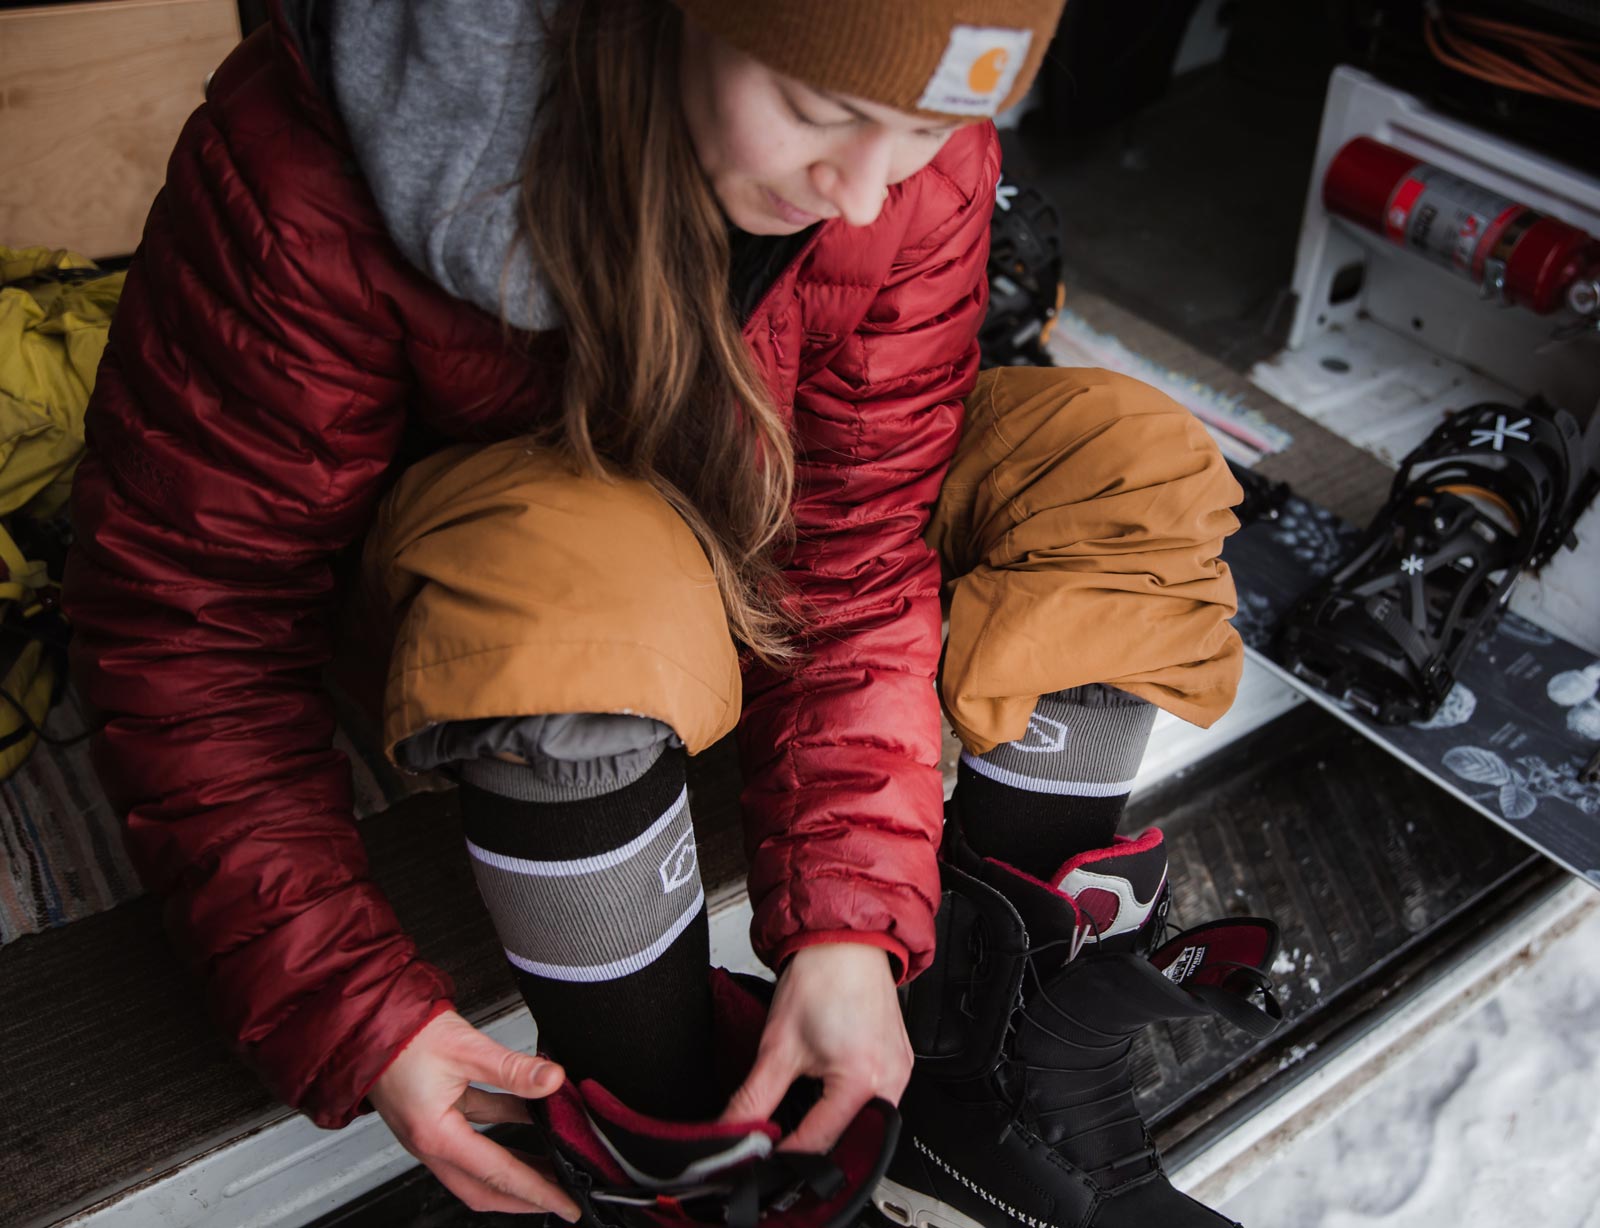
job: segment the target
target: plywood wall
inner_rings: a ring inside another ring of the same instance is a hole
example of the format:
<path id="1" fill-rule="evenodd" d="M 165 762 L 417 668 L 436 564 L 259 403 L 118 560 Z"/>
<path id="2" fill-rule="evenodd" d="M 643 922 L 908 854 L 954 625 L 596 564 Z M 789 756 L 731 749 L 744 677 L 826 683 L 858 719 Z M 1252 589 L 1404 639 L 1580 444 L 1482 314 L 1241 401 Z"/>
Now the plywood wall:
<path id="1" fill-rule="evenodd" d="M 0 10 L 0 245 L 65 247 L 93 257 L 126 255 L 136 248 L 151 201 L 163 183 L 168 156 L 187 117 L 202 102 L 205 79 L 240 39 L 236 0 L 107 0 Z"/>

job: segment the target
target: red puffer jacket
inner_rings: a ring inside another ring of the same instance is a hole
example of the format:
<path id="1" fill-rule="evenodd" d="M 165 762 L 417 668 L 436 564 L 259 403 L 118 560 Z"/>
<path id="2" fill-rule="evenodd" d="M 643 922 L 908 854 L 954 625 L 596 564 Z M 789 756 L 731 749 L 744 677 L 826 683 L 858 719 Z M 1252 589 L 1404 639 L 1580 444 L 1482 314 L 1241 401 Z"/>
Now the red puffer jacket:
<path id="1" fill-rule="evenodd" d="M 449 979 L 423 961 L 370 878 L 352 814 L 348 766 L 331 745 L 334 721 L 318 675 L 332 654 L 336 555 L 363 537 L 409 423 L 441 438 L 486 440 L 516 435 L 540 401 L 537 368 L 486 312 L 448 295 L 403 259 L 386 233 L 339 126 L 285 31 L 272 26 L 248 38 L 220 68 L 176 147 L 123 295 L 89 415 L 89 449 L 76 478 L 73 512 L 80 541 L 66 580 L 79 687 L 106 719 L 96 747 L 103 782 L 127 815 L 127 845 L 184 955 L 205 979 L 216 1019 L 277 1095 L 327 1128 L 348 1123 L 395 1052 L 449 1003 Z M 977 362 L 976 332 L 985 309 L 988 226 L 1000 157 L 992 125 L 964 128 L 921 173 L 894 188 L 879 220 L 862 230 L 827 223 L 763 298 L 744 332 L 781 405 L 791 410 L 799 462 L 798 543 L 788 573 L 820 613 L 809 662 L 792 678 L 751 670 L 741 731 L 757 951 L 774 963 L 801 945 L 842 935 L 883 946 L 914 976 L 932 953 L 941 799 L 934 672 L 939 648 L 938 569 L 920 536 L 954 447 Z"/>

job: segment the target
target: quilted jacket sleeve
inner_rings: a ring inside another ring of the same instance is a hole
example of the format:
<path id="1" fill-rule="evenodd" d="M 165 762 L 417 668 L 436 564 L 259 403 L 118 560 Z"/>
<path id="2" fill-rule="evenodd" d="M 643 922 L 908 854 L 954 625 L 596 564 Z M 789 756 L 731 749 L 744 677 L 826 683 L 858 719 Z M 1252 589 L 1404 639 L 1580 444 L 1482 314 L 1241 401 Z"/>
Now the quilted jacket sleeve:
<path id="1" fill-rule="evenodd" d="M 351 813 L 349 766 L 331 744 L 335 724 L 318 677 L 331 652 L 333 559 L 369 522 L 381 478 L 398 445 L 408 385 L 396 316 L 373 285 L 342 210 L 359 201 L 338 158 L 257 98 L 270 72 L 243 52 L 217 72 L 210 103 L 191 118 L 173 155 L 117 313 L 88 417 L 88 450 L 75 481 L 73 512 L 78 541 L 65 584 L 79 688 L 105 721 L 94 750 L 101 779 L 126 818 L 126 844 L 146 886 L 163 899 L 166 924 L 179 951 L 204 980 L 212 1015 L 278 1096 L 330 1129 L 348 1123 L 387 1062 L 428 1020 L 448 1006 L 449 980 L 422 961 L 372 880 Z"/>
<path id="2" fill-rule="evenodd" d="M 757 667 L 747 670 L 741 738 L 756 950 L 774 967 L 797 948 L 825 941 L 864 941 L 889 951 L 904 979 L 919 973 L 931 957 L 939 889 L 936 853 L 942 822 L 939 711 L 934 684 L 940 642 L 939 567 L 921 537 L 960 432 L 963 400 L 977 378 L 977 335 L 987 304 L 986 261 L 1000 151 L 992 127 L 985 124 L 964 157 L 938 160 L 904 186 L 919 193 L 900 253 L 856 333 L 826 369 L 803 382 L 794 401 L 798 471 L 797 540 L 786 574 L 811 612 L 803 666 L 787 676 Z"/>

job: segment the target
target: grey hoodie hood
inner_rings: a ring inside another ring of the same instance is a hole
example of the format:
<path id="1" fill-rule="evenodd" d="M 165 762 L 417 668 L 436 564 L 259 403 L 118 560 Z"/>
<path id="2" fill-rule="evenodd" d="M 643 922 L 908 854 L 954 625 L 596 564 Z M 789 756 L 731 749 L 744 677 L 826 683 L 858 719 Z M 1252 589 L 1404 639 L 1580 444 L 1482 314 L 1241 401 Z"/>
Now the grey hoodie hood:
<path id="1" fill-rule="evenodd" d="M 324 79 L 351 139 L 357 161 L 394 240 L 405 257 L 447 291 L 496 315 L 502 310 L 501 277 L 506 270 L 504 309 L 510 324 L 533 332 L 559 326 L 561 313 L 534 275 L 526 244 L 511 252 L 520 224 L 520 173 L 538 102 L 542 16 L 550 0 L 284 0 L 298 39 L 325 39 L 319 55 L 307 54 Z"/>
<path id="2" fill-rule="evenodd" d="M 318 88 L 342 117 L 354 154 L 387 228 L 404 257 L 446 291 L 495 315 L 502 311 L 501 284 L 505 275 L 504 315 L 512 325 L 532 332 L 558 328 L 563 316 L 533 267 L 527 246 L 515 243 L 521 226 L 520 173 L 541 93 L 539 74 L 543 19 L 558 0 L 278 0 L 282 16 Z M 752 236 L 730 226 L 730 288 L 740 319 L 747 318 L 761 295 L 806 242 L 812 229 L 785 236 Z"/>

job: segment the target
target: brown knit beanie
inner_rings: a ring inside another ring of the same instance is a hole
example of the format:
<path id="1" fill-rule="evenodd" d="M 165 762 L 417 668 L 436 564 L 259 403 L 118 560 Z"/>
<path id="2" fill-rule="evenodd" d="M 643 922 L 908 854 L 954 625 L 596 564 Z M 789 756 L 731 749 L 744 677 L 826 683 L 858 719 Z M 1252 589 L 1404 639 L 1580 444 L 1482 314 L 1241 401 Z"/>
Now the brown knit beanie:
<path id="1" fill-rule="evenodd" d="M 913 113 L 941 119 L 991 116 L 1020 99 L 1031 85 L 1058 22 L 1065 0 L 675 0 L 698 25 L 776 70 L 822 90 L 851 95 Z"/>

